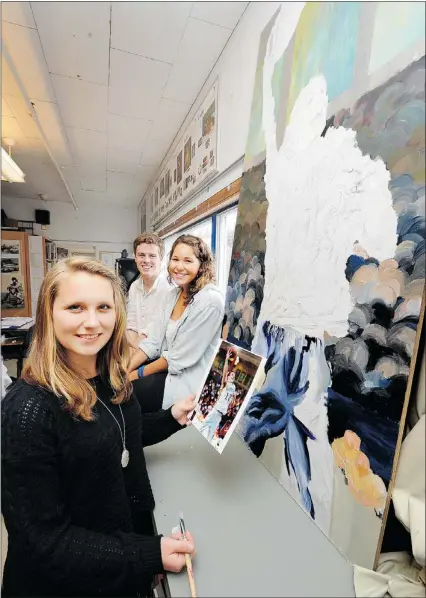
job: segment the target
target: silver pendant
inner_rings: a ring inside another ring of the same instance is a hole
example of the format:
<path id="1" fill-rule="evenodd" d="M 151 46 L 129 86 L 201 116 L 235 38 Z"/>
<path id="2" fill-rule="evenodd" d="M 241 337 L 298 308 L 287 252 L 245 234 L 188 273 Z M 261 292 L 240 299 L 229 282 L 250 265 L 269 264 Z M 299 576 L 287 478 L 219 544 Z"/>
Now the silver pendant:
<path id="1" fill-rule="evenodd" d="M 127 464 L 128 466 L 130 456 L 129 455 L 129 451 L 125 448 L 124 448 L 122 453 L 121 460 L 121 464 L 123 468 L 127 467 Z"/>

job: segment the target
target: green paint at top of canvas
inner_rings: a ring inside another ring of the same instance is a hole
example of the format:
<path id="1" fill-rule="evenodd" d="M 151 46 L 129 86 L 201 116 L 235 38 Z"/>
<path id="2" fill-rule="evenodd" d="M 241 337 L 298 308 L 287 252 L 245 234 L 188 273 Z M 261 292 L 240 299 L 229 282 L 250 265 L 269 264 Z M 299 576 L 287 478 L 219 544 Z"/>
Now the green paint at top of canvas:
<path id="1" fill-rule="evenodd" d="M 286 110 L 287 123 L 295 102 L 300 92 L 308 83 L 313 76 L 320 74 L 324 76 L 327 82 L 327 92 L 329 100 L 336 98 L 349 88 L 352 83 L 357 45 L 359 18 L 361 6 L 361 2 L 309 2 L 302 13 L 296 30 L 291 75 L 291 81 Z"/>
<path id="2" fill-rule="evenodd" d="M 352 83 L 358 32 L 360 2 L 309 2 L 304 8 L 293 37 L 293 41 L 275 66 L 273 82 L 273 96 L 275 100 L 275 115 L 278 123 L 278 112 L 284 109 L 287 119 L 301 89 L 308 83 L 311 77 L 321 73 L 327 80 L 328 97 L 331 100 L 343 93 Z M 267 42 L 273 24 L 272 20 L 262 34 L 257 65 L 251 111 L 250 127 L 246 149 L 246 162 L 251 162 L 265 151 L 265 144 L 262 123 L 263 92 L 262 87 L 263 65 Z M 288 75 L 288 70 L 291 65 L 291 80 L 288 97 L 284 97 L 284 77 Z M 286 10 L 284 5 L 280 10 Z"/>
<path id="3" fill-rule="evenodd" d="M 425 38 L 425 2 L 379 2 L 377 8 L 375 19 L 371 49 L 369 67 L 369 73 L 372 73 L 386 64 L 402 52 L 409 49 L 413 44 Z"/>

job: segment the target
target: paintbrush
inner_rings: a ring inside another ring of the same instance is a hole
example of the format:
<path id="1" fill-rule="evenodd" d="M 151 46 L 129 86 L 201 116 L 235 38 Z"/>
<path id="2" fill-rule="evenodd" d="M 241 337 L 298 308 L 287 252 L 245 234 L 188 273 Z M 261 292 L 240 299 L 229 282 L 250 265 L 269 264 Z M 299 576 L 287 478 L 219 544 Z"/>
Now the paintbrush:
<path id="1" fill-rule="evenodd" d="M 191 594 L 191 598 L 196 598 L 197 594 L 196 595 L 196 590 L 191 558 L 187 552 L 185 555 L 185 560 L 190 588 Z M 183 513 L 179 511 L 179 523 L 181 534 L 183 539 L 187 540 L 185 524 L 183 518 Z"/>

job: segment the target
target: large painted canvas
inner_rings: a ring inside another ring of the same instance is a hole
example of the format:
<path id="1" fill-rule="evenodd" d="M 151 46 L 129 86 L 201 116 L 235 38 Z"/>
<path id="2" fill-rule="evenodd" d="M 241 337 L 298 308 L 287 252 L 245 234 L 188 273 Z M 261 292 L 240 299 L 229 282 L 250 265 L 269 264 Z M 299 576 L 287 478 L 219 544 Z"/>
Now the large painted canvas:
<path id="1" fill-rule="evenodd" d="M 424 3 L 395 2 L 390 15 L 378 2 L 311 2 L 284 6 L 266 27 L 261 38 L 227 294 L 225 335 L 228 340 L 267 358 L 264 383 L 252 397 L 238 431 L 251 450 L 351 562 L 372 568 L 379 550 L 417 350 L 422 319 L 425 276 L 425 72 L 424 37 L 419 36 L 419 19 L 424 23 Z M 394 39 L 381 35 L 389 20 L 394 24 Z"/>

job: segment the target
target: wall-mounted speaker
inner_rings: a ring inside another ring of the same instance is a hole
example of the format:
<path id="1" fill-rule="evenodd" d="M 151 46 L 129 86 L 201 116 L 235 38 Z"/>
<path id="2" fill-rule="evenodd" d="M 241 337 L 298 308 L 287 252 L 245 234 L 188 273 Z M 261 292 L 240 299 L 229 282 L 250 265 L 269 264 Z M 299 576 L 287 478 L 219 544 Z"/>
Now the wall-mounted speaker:
<path id="1" fill-rule="evenodd" d="M 50 225 L 50 213 L 48 210 L 44 210 L 36 209 L 35 212 L 35 221 L 37 224 L 46 225 Z"/>

